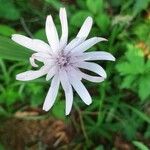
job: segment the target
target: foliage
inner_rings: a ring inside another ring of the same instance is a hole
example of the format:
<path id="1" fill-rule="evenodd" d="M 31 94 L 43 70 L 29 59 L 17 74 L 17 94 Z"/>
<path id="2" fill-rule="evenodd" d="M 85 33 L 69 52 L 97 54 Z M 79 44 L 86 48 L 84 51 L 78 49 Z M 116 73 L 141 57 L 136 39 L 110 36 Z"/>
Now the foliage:
<path id="1" fill-rule="evenodd" d="M 81 145 L 86 150 L 90 149 L 101 150 L 113 150 L 117 149 L 116 142 L 117 137 L 121 137 L 124 142 L 128 141 L 131 145 L 140 150 L 145 150 L 149 149 L 149 143 L 145 142 L 150 138 L 150 116 L 149 112 L 150 86 L 150 8 L 150 0 L 129 0 L 125 1 L 119 0 L 93 0 L 67 0 L 63 1 L 57 0 L 29 1 L 27 4 L 26 0 L 19 1 L 7 0 L 0 0 L 0 80 L 0 116 L 7 117 L 24 108 L 24 107 L 41 108 L 44 99 L 50 83 L 46 83 L 44 79 L 40 79 L 30 82 L 20 82 L 15 80 L 15 75 L 20 72 L 29 69 L 28 59 L 33 52 L 13 42 L 10 38 L 13 33 L 20 33 L 29 36 L 47 41 L 45 34 L 44 25 L 46 16 L 51 13 L 58 29 L 61 35 L 58 13 L 59 8 L 63 6 L 67 8 L 67 10 L 69 21 L 69 35 L 70 39 L 75 36 L 84 20 L 88 16 L 92 16 L 94 21 L 90 36 L 102 36 L 107 38 L 108 42 L 98 44 L 90 50 L 102 50 L 110 52 L 115 56 L 117 61 L 114 63 L 99 62 L 106 70 L 108 77 L 103 83 L 95 85 L 89 82 L 85 83 L 91 93 L 94 102 L 89 106 L 85 106 L 78 97 L 74 96 L 74 105 L 71 115 L 67 118 L 74 126 L 78 135 L 71 144 Z M 62 90 L 57 98 L 56 104 L 48 114 L 61 119 L 65 120 L 64 111 L 65 104 L 63 95 L 64 95 Z"/>

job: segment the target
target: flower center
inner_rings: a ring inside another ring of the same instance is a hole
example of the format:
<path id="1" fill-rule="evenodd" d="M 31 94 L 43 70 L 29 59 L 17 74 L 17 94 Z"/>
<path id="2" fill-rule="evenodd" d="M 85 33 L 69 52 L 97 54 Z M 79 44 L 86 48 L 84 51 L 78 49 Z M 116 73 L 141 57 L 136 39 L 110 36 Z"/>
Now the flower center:
<path id="1" fill-rule="evenodd" d="M 66 55 L 63 54 L 65 53 L 61 53 L 57 55 L 59 56 L 56 58 L 56 60 L 57 64 L 61 67 L 65 67 L 69 65 L 70 61 L 70 56 Z"/>

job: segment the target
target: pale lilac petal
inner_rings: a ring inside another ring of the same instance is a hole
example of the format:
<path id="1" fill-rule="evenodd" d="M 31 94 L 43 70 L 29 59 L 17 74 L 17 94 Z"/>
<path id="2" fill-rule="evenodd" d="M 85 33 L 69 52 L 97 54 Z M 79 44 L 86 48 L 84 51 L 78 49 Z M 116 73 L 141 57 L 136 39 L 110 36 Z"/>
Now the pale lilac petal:
<path id="1" fill-rule="evenodd" d="M 76 66 L 83 69 L 89 70 L 96 73 L 102 77 L 105 78 L 107 77 L 105 70 L 99 65 L 95 63 L 91 62 L 78 62 L 80 63 L 76 63 L 75 66 Z"/>
<path id="2" fill-rule="evenodd" d="M 84 40 L 84 38 L 77 38 L 79 37 L 75 38 L 66 46 L 64 50 L 66 51 L 64 52 L 69 52 L 70 51 L 77 46 L 81 44 Z"/>
<path id="3" fill-rule="evenodd" d="M 31 56 L 29 59 L 30 63 L 33 67 L 38 67 L 38 66 L 35 62 L 35 58 Z"/>
<path id="4" fill-rule="evenodd" d="M 27 48 L 37 52 L 47 53 L 51 53 L 51 49 L 49 45 L 46 43 L 40 40 L 36 39 L 32 39 L 22 35 L 17 34 L 13 34 L 12 36 L 12 40 L 21 45 Z"/>
<path id="5" fill-rule="evenodd" d="M 66 72 L 64 69 L 61 69 L 59 73 L 60 73 L 59 77 L 60 75 L 60 80 L 65 93 L 66 103 L 66 111 L 65 109 L 66 115 L 69 115 L 70 112 L 72 107 L 73 101 L 73 91 Z"/>
<path id="6" fill-rule="evenodd" d="M 90 105 L 92 101 L 91 97 L 89 93 L 83 84 L 78 77 L 78 76 L 75 75 L 74 70 L 72 70 L 69 74 L 68 72 L 69 80 L 70 82 L 73 87 L 80 97 L 84 102 L 85 104 Z"/>
<path id="7" fill-rule="evenodd" d="M 46 32 L 46 35 L 49 43 L 53 51 L 57 51 L 59 48 L 59 39 L 55 24 L 54 23 L 51 15 L 49 15 L 48 17 L 47 15 L 46 24 L 46 30 L 45 28 Z"/>
<path id="8" fill-rule="evenodd" d="M 93 21 L 92 17 L 87 17 L 79 31 L 77 35 L 78 38 L 83 38 L 84 41 L 88 36 L 90 32 L 93 22 Z"/>
<path id="9" fill-rule="evenodd" d="M 82 76 L 80 72 L 82 72 L 76 67 L 72 67 L 71 66 L 67 67 L 66 71 L 67 69 L 67 74 L 71 74 L 69 73 L 73 71 L 71 70 L 73 70 L 74 75 L 78 77 L 79 80 L 82 80 Z"/>
<path id="10" fill-rule="evenodd" d="M 68 39 L 68 25 L 67 18 L 66 9 L 64 8 L 60 8 L 60 13 L 59 13 L 61 25 L 62 31 L 62 35 L 60 39 L 60 48 L 64 48 L 62 47 L 66 46 Z"/>
<path id="11" fill-rule="evenodd" d="M 83 43 L 76 47 L 71 50 L 71 52 L 76 53 L 81 53 L 92 47 L 94 45 L 98 43 L 99 42 L 104 41 L 108 41 L 104 38 L 98 37 L 94 37 L 92 38 L 91 38 L 83 42 Z"/>
<path id="12" fill-rule="evenodd" d="M 35 62 L 35 60 L 37 60 L 44 63 L 44 64 L 48 63 L 46 64 L 51 64 L 53 61 L 51 55 L 39 52 L 40 53 L 36 53 L 32 54 L 32 56 L 30 58 L 30 62 L 33 67 L 38 67 L 38 66 Z"/>
<path id="13" fill-rule="evenodd" d="M 71 50 L 79 45 L 83 42 L 84 42 L 84 41 L 87 37 L 91 29 L 93 21 L 91 17 L 87 17 L 79 31 L 76 37 L 77 38 L 75 38 L 70 42 L 69 43 L 66 47 L 65 50 L 67 52 L 71 51 Z"/>
<path id="14" fill-rule="evenodd" d="M 43 110 L 47 111 L 50 110 L 54 103 L 57 96 L 58 91 L 59 89 L 60 81 L 57 73 L 53 78 L 51 84 L 50 88 L 49 89 L 48 93 L 45 99 L 43 106 Z"/>
<path id="15" fill-rule="evenodd" d="M 56 73 L 57 71 L 57 67 L 56 66 L 52 66 L 48 73 L 47 73 L 46 77 L 46 81 L 50 80 Z"/>
<path id="16" fill-rule="evenodd" d="M 83 79 L 93 82 L 99 82 L 97 83 L 102 82 L 103 82 L 105 78 L 97 76 L 92 76 L 82 72 L 80 72 Z"/>
<path id="17" fill-rule="evenodd" d="M 47 74 L 47 73 L 49 69 L 49 67 L 44 67 L 46 66 L 42 67 L 40 70 L 36 70 L 34 71 L 35 70 L 30 70 L 16 75 L 16 79 L 22 81 L 28 81 L 36 79 L 46 74 Z"/>
<path id="18" fill-rule="evenodd" d="M 81 55 L 81 58 L 84 60 L 106 60 L 115 61 L 115 57 L 111 54 L 107 52 L 99 51 L 101 52 L 91 52 L 83 53 L 83 55 Z"/>

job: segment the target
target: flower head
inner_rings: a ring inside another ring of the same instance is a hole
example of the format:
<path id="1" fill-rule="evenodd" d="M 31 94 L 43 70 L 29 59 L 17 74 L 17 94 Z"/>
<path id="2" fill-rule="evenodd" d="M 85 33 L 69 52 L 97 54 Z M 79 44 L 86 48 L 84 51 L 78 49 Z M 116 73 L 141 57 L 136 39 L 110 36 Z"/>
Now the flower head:
<path id="1" fill-rule="evenodd" d="M 68 27 L 67 16 L 65 8 L 60 8 L 60 14 L 59 14 L 62 31 L 62 34 L 59 40 L 59 37 L 56 28 L 51 15 L 48 16 L 46 20 L 46 25 L 45 30 L 49 45 L 41 40 L 28 38 L 22 35 L 16 34 L 12 35 L 12 40 L 21 45 L 32 50 L 34 52 L 30 58 L 30 64 L 34 67 L 39 67 L 35 62 L 35 60 L 43 63 L 43 65 L 40 69 L 36 70 L 30 70 L 16 75 L 16 80 L 27 81 L 32 80 L 40 77 L 46 75 L 46 80 L 52 79 L 51 85 L 50 87 L 44 103 L 43 108 L 46 111 L 50 110 L 54 103 L 58 92 L 59 87 L 60 83 L 65 93 L 66 103 L 66 116 L 70 113 L 72 107 L 73 101 L 73 87 L 85 104 L 89 105 L 92 101 L 91 97 L 89 93 L 81 81 L 83 79 L 85 79 L 94 82 L 102 82 L 106 77 L 106 73 L 102 67 L 95 63 L 91 61 L 96 60 L 106 60 L 115 61 L 115 59 L 110 53 L 101 51 L 99 52 L 86 52 L 87 48 L 88 49 L 97 43 L 103 41 L 107 39 L 99 37 L 94 37 L 86 40 L 87 37 L 91 29 L 93 21 L 91 17 L 87 17 L 77 35 L 72 41 L 67 44 L 68 38 Z M 85 73 L 80 69 L 85 69 L 93 72 L 97 74 L 97 76 L 92 76 Z"/>

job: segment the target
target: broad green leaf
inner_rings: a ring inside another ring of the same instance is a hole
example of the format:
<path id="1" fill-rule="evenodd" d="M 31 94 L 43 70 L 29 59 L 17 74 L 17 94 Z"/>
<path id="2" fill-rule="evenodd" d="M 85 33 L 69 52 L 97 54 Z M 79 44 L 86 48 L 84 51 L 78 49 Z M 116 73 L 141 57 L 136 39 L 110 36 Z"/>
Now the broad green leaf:
<path id="1" fill-rule="evenodd" d="M 144 41 L 142 40 L 147 41 L 149 40 L 150 42 L 149 36 L 150 32 L 149 28 L 150 24 L 149 22 L 141 22 L 143 23 L 139 23 L 135 25 L 133 29 L 133 33 L 141 40 Z"/>
<path id="2" fill-rule="evenodd" d="M 136 74 L 135 70 L 134 65 L 132 65 L 128 62 L 121 62 L 116 65 L 116 69 L 119 71 L 121 75 L 132 75 Z"/>
<path id="3" fill-rule="evenodd" d="M 103 1 L 104 0 L 93 0 L 95 1 L 91 0 L 86 0 L 86 3 L 88 8 L 93 14 L 97 14 L 102 12 L 103 10 L 103 6 L 104 8 L 103 4 L 104 6 Z"/>
<path id="4" fill-rule="evenodd" d="M 134 4 L 133 11 L 134 15 L 136 15 L 141 12 L 141 11 L 146 9 L 147 8 L 150 1 L 150 0 L 136 0 Z"/>
<path id="5" fill-rule="evenodd" d="M 61 101 L 58 99 L 58 101 L 56 101 L 55 105 L 52 107 L 52 112 L 54 116 L 61 119 L 65 119 L 65 113 L 64 112 L 65 111 L 65 104 L 64 101 Z M 59 101 L 59 102 L 58 102 Z"/>
<path id="6" fill-rule="evenodd" d="M 4 146 L 1 144 L 0 145 L 0 150 L 5 150 Z"/>
<path id="7" fill-rule="evenodd" d="M 135 80 L 135 76 L 129 75 L 131 76 L 126 76 L 123 81 L 121 85 L 121 88 L 129 88 L 129 90 Z"/>
<path id="8" fill-rule="evenodd" d="M 9 38 L 1 37 L 0 35 L 0 58 L 14 60 L 20 60 L 27 61 L 29 57 L 30 57 L 33 52 L 34 51 L 32 51 L 17 44 L 10 39 Z"/>
<path id="9" fill-rule="evenodd" d="M 13 28 L 9 27 L 10 26 L 0 24 L 0 35 L 6 36 L 10 36 L 16 32 Z"/>
<path id="10" fill-rule="evenodd" d="M 85 10 L 81 10 L 83 11 L 79 11 L 75 13 L 72 17 L 70 21 L 71 24 L 77 27 L 81 27 L 81 26 L 86 18 L 89 16 L 91 16 L 91 13 Z"/>
<path id="11" fill-rule="evenodd" d="M 126 58 L 125 60 L 117 64 L 116 69 L 117 67 L 117 70 L 121 73 L 119 74 L 126 75 L 136 75 L 143 74 L 145 70 L 144 58 L 143 54 L 140 49 L 139 49 L 132 45 L 128 45 L 128 50 L 125 54 L 125 58 Z"/>
<path id="12" fill-rule="evenodd" d="M 103 13 L 101 14 L 100 14 L 97 16 L 95 22 L 96 20 L 96 23 L 102 32 L 108 32 L 110 23 L 110 19 L 108 15 Z"/>
<path id="13" fill-rule="evenodd" d="M 0 18 L 3 18 L 11 20 L 16 20 L 20 18 L 20 14 L 19 10 L 15 7 L 14 3 L 10 0 L 0 0 Z"/>
<path id="14" fill-rule="evenodd" d="M 132 143 L 139 149 L 137 150 L 149 150 L 149 149 L 146 145 L 141 142 L 137 141 L 133 141 Z"/>
<path id="15" fill-rule="evenodd" d="M 58 0 L 44 0 L 47 2 L 56 9 L 59 10 L 60 7 L 62 7 L 62 5 L 60 1 Z"/>
<path id="16" fill-rule="evenodd" d="M 148 76 L 143 76 L 139 81 L 139 87 L 138 91 L 139 97 L 142 99 L 140 100 L 144 100 L 149 97 L 147 96 L 150 96 L 150 75 Z"/>

